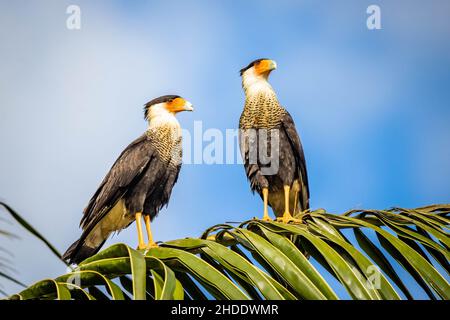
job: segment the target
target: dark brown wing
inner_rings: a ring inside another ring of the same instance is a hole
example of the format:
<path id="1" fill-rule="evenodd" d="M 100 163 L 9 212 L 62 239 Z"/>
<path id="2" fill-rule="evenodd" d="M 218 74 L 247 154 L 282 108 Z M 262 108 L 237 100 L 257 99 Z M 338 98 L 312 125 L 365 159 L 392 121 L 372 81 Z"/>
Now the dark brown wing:
<path id="1" fill-rule="evenodd" d="M 165 166 L 164 171 L 164 175 L 161 179 L 156 190 L 152 190 L 150 194 L 146 198 L 144 206 L 144 213 L 150 213 L 151 219 L 155 218 L 159 212 L 163 207 L 168 205 L 174 185 L 175 185 L 178 179 L 179 173 L 181 168 L 181 164 L 175 166 Z"/>
<path id="2" fill-rule="evenodd" d="M 108 212 L 139 179 L 151 161 L 155 154 L 150 138 L 145 133 L 129 145 L 120 155 L 104 179 L 84 210 L 84 214 L 80 224 L 84 230 L 93 223 L 95 224 L 102 219 L 104 215 Z"/>
<path id="3" fill-rule="evenodd" d="M 299 200 L 301 205 L 301 209 L 305 210 L 309 208 L 309 196 L 310 198 L 308 179 L 305 158 L 302 145 L 298 134 L 293 120 L 289 113 L 286 110 L 286 113 L 283 117 L 282 122 L 282 126 L 288 138 L 292 148 L 295 157 L 298 175 L 299 180 L 301 189 L 300 194 Z"/>
<path id="4" fill-rule="evenodd" d="M 247 177 L 250 182 L 250 187 L 252 192 L 257 191 L 262 196 L 262 189 L 269 186 L 267 180 L 261 172 L 261 169 L 256 159 L 250 159 L 250 157 L 254 157 L 250 154 L 250 150 L 257 150 L 258 140 L 258 135 L 256 129 L 242 129 L 242 125 L 239 131 L 239 143 L 240 147 L 241 155 L 242 156 Z"/>

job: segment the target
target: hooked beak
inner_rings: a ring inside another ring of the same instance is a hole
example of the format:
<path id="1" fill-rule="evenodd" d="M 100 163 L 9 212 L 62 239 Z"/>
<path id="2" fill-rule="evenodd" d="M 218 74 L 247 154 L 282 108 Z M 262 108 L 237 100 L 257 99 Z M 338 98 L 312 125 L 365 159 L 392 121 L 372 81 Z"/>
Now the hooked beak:
<path id="1" fill-rule="evenodd" d="M 267 76 L 271 71 L 276 69 L 277 67 L 277 66 L 276 62 L 272 60 L 266 59 L 267 60 L 263 60 L 258 63 L 255 68 L 257 74 L 264 75 L 266 75 Z"/>
<path id="2" fill-rule="evenodd" d="M 268 63 L 268 71 L 271 71 L 276 69 L 277 67 L 277 63 L 273 60 L 269 60 Z"/>
<path id="3" fill-rule="evenodd" d="M 184 106 L 184 111 L 194 111 L 194 109 L 192 103 L 191 103 L 187 101 L 186 102 Z"/>

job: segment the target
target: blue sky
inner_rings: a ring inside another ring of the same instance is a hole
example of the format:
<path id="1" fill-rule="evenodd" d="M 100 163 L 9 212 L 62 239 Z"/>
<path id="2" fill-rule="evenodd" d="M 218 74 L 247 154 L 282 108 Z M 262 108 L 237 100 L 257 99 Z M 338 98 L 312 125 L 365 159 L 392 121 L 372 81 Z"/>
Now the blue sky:
<path id="1" fill-rule="evenodd" d="M 450 198 L 450 36 L 449 3 L 444 1 L 240 1 L 2 1 L 0 5 L 0 145 L 2 152 L 0 171 L 0 197 L 19 211 L 62 251 L 80 235 L 78 225 L 84 206 L 122 149 L 146 129 L 141 106 L 156 96 L 173 93 L 182 95 L 195 105 L 197 111 L 178 116 L 182 126 L 191 131 L 195 121 L 202 121 L 204 128 L 236 128 L 243 105 L 243 96 L 238 70 L 254 58 L 267 57 L 277 60 L 278 68 L 269 78 L 281 102 L 292 114 L 302 139 L 308 165 L 312 208 L 323 208 L 336 213 L 355 208 L 414 207 L 434 203 L 447 203 Z M 243 168 L 239 165 L 184 165 L 168 208 L 163 210 L 152 226 L 157 240 L 199 235 L 209 226 L 226 221 L 241 221 L 261 214 L 260 198 L 250 193 Z M 14 250 L 14 261 L 19 277 L 28 283 L 63 273 L 65 269 L 42 245 L 13 226 L 4 226 L 21 234 L 21 240 L 7 241 Z M 382 30 L 368 31 L 366 9 L 371 3 L 381 6 Z M 68 30 L 66 8 L 71 3 L 81 7 L 81 30 Z M 107 244 L 120 241 L 135 245 L 136 239 L 134 226 L 111 239 Z M 8 284 L 5 289 L 13 292 L 19 288 Z"/>

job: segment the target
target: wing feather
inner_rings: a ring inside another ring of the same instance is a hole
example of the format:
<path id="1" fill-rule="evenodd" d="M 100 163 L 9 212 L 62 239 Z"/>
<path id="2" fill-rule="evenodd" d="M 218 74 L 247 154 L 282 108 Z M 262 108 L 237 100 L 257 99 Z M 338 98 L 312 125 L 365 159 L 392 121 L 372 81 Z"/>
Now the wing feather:
<path id="1" fill-rule="evenodd" d="M 150 163 L 155 154 L 150 138 L 144 134 L 133 142 L 123 151 L 115 162 L 84 210 L 84 214 L 80 224 L 84 230 L 99 222 L 103 217 L 123 196 L 138 180 Z"/>
<path id="2" fill-rule="evenodd" d="M 261 195 L 262 189 L 264 187 L 268 187 L 268 183 L 266 178 L 262 175 L 259 164 L 250 162 L 250 150 L 257 147 L 257 138 L 255 134 L 250 130 L 246 129 L 242 129 L 242 126 L 240 126 L 239 135 L 239 143 L 240 147 L 241 155 L 243 159 L 245 172 L 247 177 L 250 182 L 250 187 L 253 192 L 256 191 Z"/>
<path id="3" fill-rule="evenodd" d="M 294 154 L 296 162 L 298 175 L 300 181 L 301 189 L 301 195 L 299 199 L 301 203 L 302 210 L 309 208 L 309 186 L 307 173 L 306 162 L 303 149 L 298 133 L 296 129 L 295 124 L 290 114 L 287 111 L 282 120 L 282 126 L 288 138 Z"/>

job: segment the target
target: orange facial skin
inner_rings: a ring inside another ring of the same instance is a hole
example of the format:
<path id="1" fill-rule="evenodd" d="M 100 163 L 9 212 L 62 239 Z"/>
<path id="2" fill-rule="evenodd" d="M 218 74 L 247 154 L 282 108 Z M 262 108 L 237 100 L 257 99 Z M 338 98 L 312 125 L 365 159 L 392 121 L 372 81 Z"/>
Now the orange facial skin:
<path id="1" fill-rule="evenodd" d="M 175 98 L 175 99 L 171 101 L 166 103 L 166 109 L 171 112 L 174 113 L 185 111 L 185 108 L 186 100 L 182 98 Z"/>
<path id="2" fill-rule="evenodd" d="M 255 69 L 256 73 L 260 75 L 268 73 L 276 68 L 276 65 L 274 61 L 270 60 L 261 60 L 255 64 Z"/>

